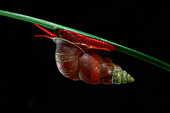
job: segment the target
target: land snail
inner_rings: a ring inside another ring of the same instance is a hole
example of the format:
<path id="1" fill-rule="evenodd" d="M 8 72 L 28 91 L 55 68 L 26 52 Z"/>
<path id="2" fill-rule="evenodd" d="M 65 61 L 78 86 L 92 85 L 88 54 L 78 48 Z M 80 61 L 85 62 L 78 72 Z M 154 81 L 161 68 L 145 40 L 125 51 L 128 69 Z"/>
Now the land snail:
<path id="1" fill-rule="evenodd" d="M 92 84 L 100 84 L 100 83 L 109 85 L 110 84 L 122 84 L 129 83 L 134 81 L 134 78 L 119 66 L 115 64 L 109 58 L 101 57 L 98 53 L 97 55 L 96 51 L 104 50 L 107 51 L 111 51 L 116 49 L 115 47 L 107 43 L 94 39 L 85 36 L 77 33 L 62 29 L 56 29 L 54 34 L 48 31 L 40 26 L 36 24 L 34 24 L 38 27 L 50 35 L 51 36 L 43 35 L 36 35 L 36 37 L 45 37 L 53 39 L 53 40 L 56 44 L 56 48 L 55 57 L 57 66 L 62 75 L 63 75 L 68 78 L 74 80 L 81 80 L 87 83 Z"/>

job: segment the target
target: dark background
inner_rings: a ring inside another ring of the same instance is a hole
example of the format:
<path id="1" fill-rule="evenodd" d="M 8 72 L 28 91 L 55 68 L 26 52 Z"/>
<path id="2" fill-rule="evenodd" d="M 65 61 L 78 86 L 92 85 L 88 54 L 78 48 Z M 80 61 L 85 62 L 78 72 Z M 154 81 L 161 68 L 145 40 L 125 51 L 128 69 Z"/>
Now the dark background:
<path id="1" fill-rule="evenodd" d="M 54 113 L 75 112 L 97 113 L 134 112 L 151 113 L 159 110 L 164 111 L 169 110 L 170 93 L 169 92 L 169 72 L 150 64 L 117 51 L 114 51 L 109 54 L 103 55 L 112 59 L 114 63 L 119 65 L 135 78 L 135 82 L 123 85 L 92 85 L 79 81 L 75 82 L 62 76 L 57 69 L 55 62 L 55 44 L 52 40 L 44 38 L 35 38 L 34 35 L 39 34 L 45 34 L 45 33 L 30 23 L 25 22 L 5 17 L 0 16 L 1 40 L 1 57 L 1 75 L 2 79 L 1 97 L 2 107 L 6 112 L 15 111 L 25 113 L 31 113 L 56 112 Z M 2 4 L 0 9 L 19 13 L 39 18 L 50 21 L 73 28 L 92 34 L 96 35 L 114 42 L 131 48 L 147 54 L 166 62 L 169 63 L 169 24 L 170 18 L 169 9 L 167 3 L 156 2 L 152 3 L 130 2 L 116 2 L 106 3 L 103 1 L 94 3 L 90 2 L 72 2 L 70 3 L 66 1 L 62 2 L 58 2 L 43 1 L 36 3 L 33 1 L 21 1 L 14 4 L 11 2 Z M 9 4 L 13 4 L 12 8 Z"/>

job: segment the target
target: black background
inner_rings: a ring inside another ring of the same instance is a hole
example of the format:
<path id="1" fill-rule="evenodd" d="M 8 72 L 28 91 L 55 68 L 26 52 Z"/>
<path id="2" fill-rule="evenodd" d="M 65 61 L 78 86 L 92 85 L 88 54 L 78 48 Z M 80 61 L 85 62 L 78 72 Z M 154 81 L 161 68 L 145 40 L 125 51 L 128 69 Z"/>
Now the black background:
<path id="1" fill-rule="evenodd" d="M 109 54 L 103 55 L 112 59 L 114 63 L 119 65 L 135 78 L 135 82 L 123 85 L 92 85 L 79 81 L 75 82 L 62 76 L 57 69 L 55 62 L 55 44 L 52 40 L 44 38 L 35 38 L 34 35 L 39 34 L 45 34 L 45 33 L 30 23 L 25 22 L 1 16 L 0 15 L 1 41 L 1 63 L 2 91 L 1 102 L 6 106 L 2 106 L 6 112 L 13 111 L 28 113 L 32 113 L 53 112 L 57 113 L 72 112 L 101 113 L 130 112 L 149 112 L 151 113 L 159 110 L 164 111 L 169 110 L 170 93 L 169 92 L 169 72 L 150 64 L 117 51 L 114 51 Z M 105 3 L 104 1 L 94 3 L 90 2 L 80 1 L 79 3 L 66 1 L 62 2 L 58 2 L 42 1 L 38 3 L 34 1 L 21 1 L 19 2 L 2 4 L 1 9 L 19 13 L 39 18 L 50 21 L 73 28 L 92 34 L 96 35 L 114 42 L 131 48 L 147 54 L 166 62 L 169 63 L 169 26 L 170 16 L 167 3 L 153 2 L 155 3 L 128 2 L 130 1 Z M 12 8 L 9 4 L 13 4 Z"/>

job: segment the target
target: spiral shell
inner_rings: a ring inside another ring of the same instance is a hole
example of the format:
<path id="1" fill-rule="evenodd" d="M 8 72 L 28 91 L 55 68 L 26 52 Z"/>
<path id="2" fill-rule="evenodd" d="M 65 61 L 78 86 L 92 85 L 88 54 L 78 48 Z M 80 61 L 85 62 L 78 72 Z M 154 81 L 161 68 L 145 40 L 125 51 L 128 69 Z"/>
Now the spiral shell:
<path id="1" fill-rule="evenodd" d="M 60 72 L 66 77 L 73 80 L 81 80 L 87 83 L 92 84 L 100 84 L 100 83 L 109 85 L 110 84 L 122 84 L 129 83 L 134 81 L 134 78 L 120 67 L 121 66 L 116 65 L 108 58 L 102 57 L 97 54 L 98 53 L 92 52 L 84 52 L 80 47 L 69 41 L 65 39 L 59 38 L 55 38 L 54 41 L 56 44 L 56 60 L 57 66 Z"/>
<path id="2" fill-rule="evenodd" d="M 123 70 L 122 69 L 120 66 L 114 64 L 113 72 L 112 81 L 113 84 L 119 84 L 124 83 L 122 84 L 133 82 L 134 80 L 134 78 L 129 74 L 125 71 Z"/>

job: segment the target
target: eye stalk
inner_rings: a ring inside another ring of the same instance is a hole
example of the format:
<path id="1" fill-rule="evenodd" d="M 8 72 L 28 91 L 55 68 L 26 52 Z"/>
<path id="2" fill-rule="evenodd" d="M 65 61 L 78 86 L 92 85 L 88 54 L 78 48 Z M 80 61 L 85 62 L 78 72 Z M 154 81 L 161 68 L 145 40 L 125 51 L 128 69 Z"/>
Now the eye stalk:
<path id="1" fill-rule="evenodd" d="M 44 37 L 52 39 L 55 37 L 56 37 L 56 35 L 47 30 L 40 26 L 34 23 L 34 25 L 35 25 L 42 30 L 48 34 L 48 35 L 35 35 L 35 37 Z M 51 36 L 48 36 L 49 34 Z"/>

